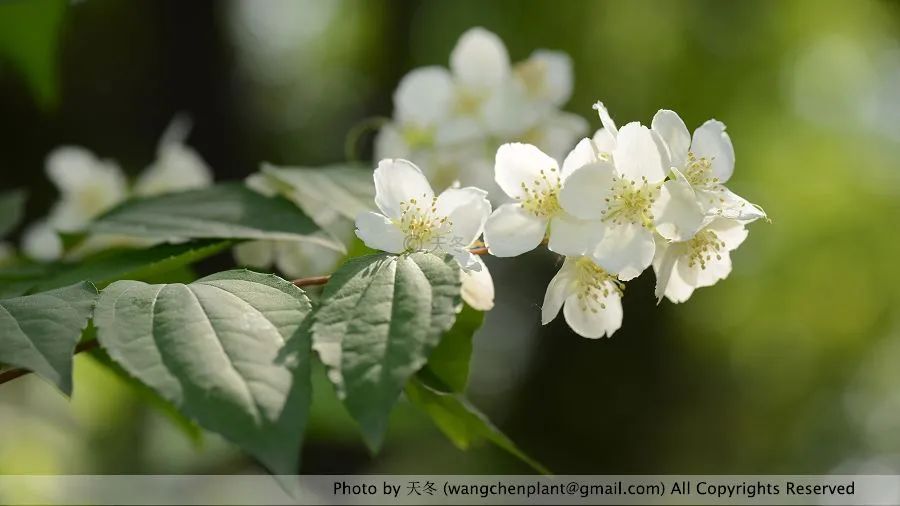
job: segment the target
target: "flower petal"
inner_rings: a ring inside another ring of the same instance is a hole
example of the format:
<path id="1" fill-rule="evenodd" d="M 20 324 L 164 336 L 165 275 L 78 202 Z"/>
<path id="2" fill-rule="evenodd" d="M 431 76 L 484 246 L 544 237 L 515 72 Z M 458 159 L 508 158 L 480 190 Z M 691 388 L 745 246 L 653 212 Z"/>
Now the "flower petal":
<path id="1" fill-rule="evenodd" d="M 612 154 L 618 173 L 629 180 L 640 181 L 645 177 L 649 183 L 655 183 L 664 180 L 668 171 L 668 157 L 657 134 L 639 123 L 632 122 L 625 125 L 619 132 L 616 138 L 616 147 Z"/>
<path id="2" fill-rule="evenodd" d="M 690 150 L 699 158 L 704 157 L 710 160 L 712 175 L 717 178 L 719 183 L 725 183 L 731 176 L 734 169 L 735 155 L 733 146 L 724 124 L 718 120 L 710 119 L 694 131 Z"/>
<path id="3" fill-rule="evenodd" d="M 603 237 L 606 226 L 600 221 L 583 220 L 562 213 L 551 219 L 548 249 L 562 255 L 571 256 L 584 256 L 593 250 Z"/>
<path id="4" fill-rule="evenodd" d="M 748 231 L 742 222 L 723 218 L 715 218 L 706 228 L 715 232 L 718 238 L 725 243 L 725 250 L 732 251 L 739 247 L 748 235 Z"/>
<path id="5" fill-rule="evenodd" d="M 575 141 L 588 132 L 589 124 L 584 118 L 578 115 L 562 111 L 553 111 L 543 118 L 537 126 L 532 128 L 529 138 L 543 151 L 551 157 L 558 160 L 566 156 Z"/>
<path id="6" fill-rule="evenodd" d="M 548 174 L 559 169 L 557 162 L 533 145 L 520 143 L 509 143 L 501 145 L 496 154 L 494 171 L 496 181 L 506 194 L 513 198 L 523 198 L 527 195 L 522 187 L 523 183 L 530 186 L 533 181 L 541 177 L 541 170 Z"/>
<path id="7" fill-rule="evenodd" d="M 411 155 L 411 149 L 405 140 L 397 124 L 389 123 L 381 127 L 375 138 L 374 143 L 374 153 L 375 159 L 381 160 L 387 158 L 409 158 Z"/>
<path id="8" fill-rule="evenodd" d="M 53 228 L 46 220 L 41 220 L 30 225 L 24 230 L 22 238 L 22 249 L 26 256 L 35 260 L 47 262 L 59 259 L 63 253 L 63 243 L 57 232 Z"/>
<path id="9" fill-rule="evenodd" d="M 661 238 L 656 238 L 656 249 L 653 262 L 653 266 L 656 277 L 655 295 L 657 299 L 658 304 L 664 296 L 676 263 L 685 246 L 682 244 L 669 244 Z"/>
<path id="10" fill-rule="evenodd" d="M 711 202 L 711 209 L 714 214 L 721 217 L 740 221 L 744 223 L 748 223 L 767 216 L 763 209 L 731 191 L 721 184 L 715 190 L 706 194 L 709 198 L 707 202 Z"/>
<path id="11" fill-rule="evenodd" d="M 639 224 L 627 223 L 622 225 L 608 226 L 604 236 L 593 252 L 592 256 L 595 261 L 608 272 L 618 275 L 620 280 L 627 281 L 636 277 L 651 264 L 655 251 L 655 244 L 652 233 Z"/>
<path id="12" fill-rule="evenodd" d="M 492 309 L 494 305 L 495 292 L 492 277 L 487 267 L 479 256 L 475 256 L 475 261 L 480 265 L 481 269 L 471 269 L 467 270 L 461 269 L 461 295 L 463 299 L 468 305 L 477 310 L 483 311 L 487 311 Z"/>
<path id="13" fill-rule="evenodd" d="M 689 182 L 676 170 L 676 178 L 663 183 L 658 196 L 652 207 L 657 232 L 666 239 L 673 241 L 685 241 L 694 236 L 704 223 L 705 214 Z"/>
<path id="14" fill-rule="evenodd" d="M 428 126 L 438 123 L 449 115 L 454 98 L 455 89 L 451 75 L 446 69 L 438 66 L 429 66 L 413 70 L 402 78 L 393 96 L 395 119 L 402 123 L 411 123 L 421 126 Z"/>
<path id="15" fill-rule="evenodd" d="M 264 269 L 272 266 L 275 259 L 277 242 L 273 241 L 268 241 L 261 240 L 257 241 L 250 241 L 238 244 L 233 249 L 233 255 L 237 265 Z"/>
<path id="16" fill-rule="evenodd" d="M 709 255 L 704 266 L 696 262 L 692 266 L 686 258 L 682 256 L 678 262 L 675 271 L 680 279 L 686 284 L 695 288 L 711 286 L 720 280 L 726 278 L 731 271 L 732 267 L 729 253 L 723 251 L 718 256 L 714 255 Z"/>
<path id="17" fill-rule="evenodd" d="M 584 138 L 574 147 L 564 159 L 561 170 L 561 177 L 564 179 L 576 169 L 597 161 L 597 155 L 594 149 L 591 139 Z"/>
<path id="18" fill-rule="evenodd" d="M 616 177 L 615 170 L 611 162 L 599 160 L 593 163 L 578 168 L 566 177 L 559 194 L 559 203 L 566 212 L 578 218 L 590 220 L 600 219 L 608 206 L 606 199 L 610 196 L 614 178 Z"/>
<path id="19" fill-rule="evenodd" d="M 613 139 L 617 138 L 618 130 L 608 111 L 603 102 L 598 101 L 593 105 L 593 109 L 597 111 L 604 129 Z"/>
<path id="20" fill-rule="evenodd" d="M 599 153 L 603 154 L 604 153 L 611 157 L 612 153 L 615 149 L 616 145 L 616 139 L 610 131 L 604 128 L 601 128 L 596 131 L 592 138 L 592 140 Z"/>
<path id="21" fill-rule="evenodd" d="M 541 119 L 542 109 L 535 107 L 528 107 L 528 99 L 523 85 L 517 81 L 508 81 L 496 86 L 495 92 L 489 95 L 480 112 L 481 121 L 486 127 L 489 133 L 501 139 L 509 139 L 519 137 L 522 132 L 538 125 Z"/>
<path id="22" fill-rule="evenodd" d="M 565 318 L 571 329 L 582 337 L 594 339 L 606 336 L 611 337 L 613 333 L 621 327 L 623 315 L 621 300 L 616 292 L 612 292 L 607 297 L 588 303 L 583 303 L 574 295 L 569 296 L 565 303 L 563 310 Z M 606 308 L 600 307 L 601 302 Z"/>
<path id="23" fill-rule="evenodd" d="M 376 191 L 375 202 L 377 206 L 388 218 L 399 219 L 401 214 L 400 204 L 415 199 L 421 204 L 430 205 L 434 195 L 431 187 L 428 181 L 417 166 L 411 162 L 401 159 L 385 159 L 380 161 L 374 173 L 374 179 Z"/>
<path id="24" fill-rule="evenodd" d="M 368 246 L 375 249 L 392 253 L 400 253 L 407 250 L 406 238 L 403 232 L 387 217 L 374 212 L 365 212 L 357 216 L 356 221 L 356 235 Z"/>
<path id="25" fill-rule="evenodd" d="M 679 267 L 684 261 L 680 259 L 675 263 L 676 267 L 672 269 L 671 274 L 665 288 L 665 297 L 674 303 L 679 303 L 687 301 L 695 290 L 694 286 L 686 282 L 681 276 Z"/>
<path id="26" fill-rule="evenodd" d="M 533 52 L 528 59 L 516 65 L 514 71 L 516 76 L 524 83 L 530 98 L 543 103 L 547 103 L 557 106 L 561 106 L 570 98 L 573 87 L 573 74 L 571 58 L 565 52 L 540 49 Z"/>
<path id="27" fill-rule="evenodd" d="M 487 220 L 484 230 L 484 238 L 491 254 L 500 257 L 510 257 L 519 255 L 532 250 L 538 246 L 543 239 L 548 224 L 547 220 L 536 216 L 523 208 L 518 204 L 503 204 Z"/>
<path id="28" fill-rule="evenodd" d="M 316 243 L 307 241 L 280 241 L 278 245 L 278 250 L 275 263 L 279 271 L 292 278 L 297 277 L 330 274 L 344 255 L 332 249 L 324 247 Z M 323 238 L 328 236 L 324 233 L 319 233 Z"/>
<path id="29" fill-rule="evenodd" d="M 188 146 L 178 143 L 168 143 L 160 147 L 157 160 L 142 173 L 135 184 L 134 190 L 136 195 L 149 196 L 205 187 L 211 184 L 213 180 L 212 171 L 196 151 Z"/>
<path id="30" fill-rule="evenodd" d="M 479 89 L 492 88 L 504 82 L 510 71 L 509 55 L 501 39 L 495 34 L 481 27 L 475 27 L 465 32 L 459 39 L 450 56 L 450 67 L 455 77 L 465 86 Z"/>
<path id="31" fill-rule="evenodd" d="M 548 285 L 545 295 L 542 307 L 542 324 L 546 325 L 556 317 L 566 300 L 573 292 L 573 283 L 575 280 L 575 258 L 566 257 L 562 267 L 554 276 Z"/>
<path id="32" fill-rule="evenodd" d="M 487 192 L 478 188 L 468 187 L 464 188 L 449 188 L 439 195 L 435 203 L 436 215 L 448 217 L 451 223 L 453 241 L 457 247 L 467 247 L 473 243 L 483 231 L 484 224 L 491 213 L 491 206 L 487 198 Z"/>
<path id="33" fill-rule="evenodd" d="M 689 132 L 682 119 L 674 111 L 662 109 L 657 112 L 652 121 L 651 128 L 660 136 L 668 150 L 670 162 L 674 167 L 681 168 L 685 165 L 690 147 L 691 143 L 691 137 Z"/>

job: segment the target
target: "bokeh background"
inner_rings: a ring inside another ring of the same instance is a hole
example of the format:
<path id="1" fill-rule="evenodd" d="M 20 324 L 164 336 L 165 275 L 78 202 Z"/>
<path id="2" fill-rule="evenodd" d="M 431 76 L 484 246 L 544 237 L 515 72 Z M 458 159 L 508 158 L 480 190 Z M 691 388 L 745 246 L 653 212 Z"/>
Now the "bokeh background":
<path id="1" fill-rule="evenodd" d="M 567 108 L 600 125 L 589 106 L 602 99 L 619 121 L 649 120 L 659 107 L 677 110 L 691 129 L 711 116 L 726 122 L 738 155 L 732 190 L 763 206 L 774 222 L 752 224 L 750 237 L 734 255 L 734 273 L 715 287 L 698 290 L 686 304 L 654 304 L 652 274 L 648 271 L 626 289 L 624 326 L 610 339 L 595 341 L 574 336 L 560 319 L 544 328 L 539 325 L 539 305 L 557 264 L 550 254 L 538 252 L 490 264 L 498 287 L 498 305 L 477 337 L 469 397 L 527 452 L 557 473 L 900 473 L 900 187 L 900 2 L 867 0 L 587 2 L 320 0 L 221 1 L 6 0 L 0 3 L 0 187 L 29 189 L 28 218 L 43 216 L 57 195 L 43 173 L 44 156 L 58 144 L 78 144 L 119 161 L 133 176 L 153 159 L 157 138 L 175 113 L 186 112 L 195 122 L 189 141 L 215 170 L 216 180 L 240 179 L 257 170 L 260 162 L 309 166 L 343 161 L 347 133 L 366 118 L 391 115 L 391 92 L 407 70 L 426 64 L 445 65 L 458 36 L 473 25 L 497 32 L 517 62 L 539 47 L 566 51 L 574 58 L 575 91 Z M 35 376 L 0 387 L 0 473 L 219 473 L 259 471 L 240 451 L 215 436 L 186 429 L 88 356 L 76 358 L 76 392 L 70 401 Z M 312 422 L 303 451 L 304 473 L 518 473 L 530 470 L 489 445 L 460 453 L 412 407 L 400 406 L 383 452 L 374 458 L 367 453 L 352 423 L 319 373 Z M 226 268 L 227 257 L 199 269 Z M 362 142 L 363 159 L 372 148 Z"/>

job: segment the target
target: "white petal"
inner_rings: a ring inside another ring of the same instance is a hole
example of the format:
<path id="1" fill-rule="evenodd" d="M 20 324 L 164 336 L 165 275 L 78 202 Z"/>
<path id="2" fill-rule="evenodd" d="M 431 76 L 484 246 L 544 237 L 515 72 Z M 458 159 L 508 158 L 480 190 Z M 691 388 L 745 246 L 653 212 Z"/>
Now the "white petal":
<path id="1" fill-rule="evenodd" d="M 90 220 L 124 200 L 127 196 L 127 186 L 125 177 L 120 168 L 114 162 L 99 159 L 87 150 L 77 147 L 62 147 L 56 149 L 48 156 L 46 169 L 48 176 L 59 189 L 61 197 L 50 213 L 48 220 L 55 229 L 66 231 L 78 231 L 88 224 Z"/>
<path id="2" fill-rule="evenodd" d="M 567 257 L 562 267 L 551 280 L 546 290 L 542 308 L 542 324 L 545 325 L 555 319 L 566 300 L 573 292 L 573 283 L 575 279 L 575 258 L 571 258 Z"/>
<path id="3" fill-rule="evenodd" d="M 407 160 L 397 159 L 385 159 L 380 161 L 374 173 L 374 179 L 376 191 L 375 202 L 379 209 L 388 217 L 392 219 L 399 219 L 401 214 L 400 202 L 408 202 L 412 199 L 423 205 L 431 205 L 434 194 L 428 181 L 417 166 Z"/>
<path id="4" fill-rule="evenodd" d="M 691 266 L 689 261 L 684 257 L 679 260 L 675 271 L 680 279 L 686 284 L 695 288 L 702 287 L 711 286 L 720 280 L 726 278 L 731 271 L 732 266 L 728 252 L 722 252 L 717 256 L 712 254 L 706 259 L 705 268 L 700 264 L 696 262 Z"/>
<path id="5" fill-rule="evenodd" d="M 618 134 L 618 130 L 608 111 L 603 102 L 597 101 L 592 108 L 597 111 L 604 129 L 614 139 L 616 139 Z"/>
<path id="6" fill-rule="evenodd" d="M 157 160 L 144 171 L 137 180 L 134 190 L 137 195 L 144 196 L 156 195 L 205 187 L 213 182 L 212 171 L 196 151 L 186 145 L 170 143 L 160 147 Z"/>
<path id="7" fill-rule="evenodd" d="M 508 77 L 510 70 L 509 57 L 506 48 L 500 38 L 495 34 L 483 28 L 477 27 L 468 30 L 459 39 L 450 56 L 450 67 L 455 77 L 463 84 L 468 87 L 482 89 L 495 87 L 503 82 Z"/>
<path id="8" fill-rule="evenodd" d="M 533 145 L 520 143 L 509 143 L 503 145 L 497 150 L 494 169 L 496 181 L 506 194 L 513 198 L 527 196 L 521 186 L 524 183 L 530 186 L 533 181 L 541 177 L 541 171 L 550 176 L 551 171 L 559 170 L 557 162 Z"/>
<path id="9" fill-rule="evenodd" d="M 679 169 L 684 166 L 686 162 L 691 143 L 691 137 L 689 132 L 682 119 L 674 111 L 662 109 L 657 112 L 652 121 L 651 127 L 662 139 L 667 147 L 671 164 Z"/>
<path id="10" fill-rule="evenodd" d="M 461 295 L 463 299 L 468 305 L 477 310 L 483 311 L 487 311 L 492 309 L 494 305 L 495 292 L 492 277 L 487 267 L 481 258 L 476 256 L 475 261 L 481 265 L 480 269 L 461 270 Z"/>
<path id="11" fill-rule="evenodd" d="M 602 239 L 606 227 L 601 221 L 582 220 L 562 213 L 552 219 L 550 225 L 550 235 L 548 245 L 548 249 L 562 255 L 571 256 L 582 256 L 590 253 Z"/>
<path id="12" fill-rule="evenodd" d="M 608 226 L 605 235 L 594 251 L 592 257 L 598 264 L 610 273 L 617 274 L 620 280 L 627 281 L 636 277 L 651 264 L 655 251 L 655 244 L 652 233 L 640 225 L 628 223 L 623 225 Z"/>
<path id="13" fill-rule="evenodd" d="M 233 248 L 233 254 L 238 265 L 259 268 L 267 268 L 274 264 L 277 243 L 274 241 L 250 241 L 239 244 Z"/>
<path id="14" fill-rule="evenodd" d="M 395 110 L 394 115 L 396 120 L 402 123 L 411 123 L 421 126 L 433 125 L 440 122 L 449 115 L 454 98 L 455 88 L 450 73 L 444 68 L 437 66 L 430 66 L 416 69 L 405 75 L 400 82 L 393 96 Z"/>
<path id="15" fill-rule="evenodd" d="M 62 241 L 56 231 L 45 221 L 39 221 L 27 227 L 23 233 L 22 242 L 22 249 L 26 256 L 39 261 L 51 261 L 59 259 L 62 255 L 63 251 L 63 246 Z"/>
<path id="16" fill-rule="evenodd" d="M 676 178 L 663 183 L 660 193 L 652 207 L 657 232 L 665 238 L 672 241 L 685 241 L 694 236 L 704 223 L 705 214 L 689 182 L 677 172 Z"/>
<path id="17" fill-rule="evenodd" d="M 602 213 L 608 206 L 606 199 L 610 196 L 613 180 L 616 176 L 614 168 L 611 162 L 599 160 L 597 162 L 578 168 L 568 175 L 562 186 L 559 195 L 559 202 L 562 208 L 571 215 L 582 219 L 595 220 L 603 217 Z"/>
<path id="18" fill-rule="evenodd" d="M 330 274 L 336 267 L 338 263 L 344 256 L 343 254 L 315 243 L 306 241 L 280 241 L 278 245 L 278 249 L 275 264 L 278 270 L 285 275 L 292 278 Z"/>
<path id="19" fill-rule="evenodd" d="M 516 65 L 515 73 L 525 84 L 530 96 L 539 101 L 559 106 L 563 105 L 570 98 L 573 87 L 573 75 L 571 58 L 565 53 L 560 51 L 536 50 L 528 59 Z"/>
<path id="20" fill-rule="evenodd" d="M 538 125 L 541 118 L 541 109 L 529 105 L 526 91 L 521 83 L 517 81 L 509 81 L 498 85 L 494 93 L 490 94 L 484 103 L 480 112 L 481 121 L 486 127 L 489 133 L 503 139 L 517 138 L 523 132 Z"/>
<path id="21" fill-rule="evenodd" d="M 484 232 L 484 238 L 491 254 L 500 257 L 507 257 L 516 256 L 532 250 L 538 246 L 543 239 L 548 224 L 547 220 L 536 216 L 532 213 L 524 209 L 518 204 L 504 204 L 495 211 L 486 222 Z"/>
<path id="22" fill-rule="evenodd" d="M 558 160 L 566 156 L 575 141 L 588 132 L 589 124 L 584 118 L 578 115 L 561 111 L 549 113 L 549 116 L 542 118 L 538 126 L 532 129 L 531 137 L 539 148 L 553 158 Z"/>
<path id="23" fill-rule="evenodd" d="M 704 195 L 706 202 L 709 206 L 709 213 L 721 217 L 740 221 L 748 223 L 767 216 L 764 210 L 758 206 L 751 203 L 728 189 L 724 185 L 720 185 L 712 190 L 708 190 Z"/>
<path id="24" fill-rule="evenodd" d="M 690 149 L 698 158 L 703 157 L 711 160 L 712 175 L 718 179 L 720 183 L 725 183 L 731 176 L 734 170 L 735 156 L 733 145 L 723 123 L 712 119 L 707 121 L 694 131 Z"/>
<path id="25" fill-rule="evenodd" d="M 402 231 L 387 217 L 373 212 L 360 213 L 356 220 L 356 235 L 368 246 L 375 249 L 392 253 L 400 253 L 408 249 L 406 242 L 406 238 Z"/>
<path id="26" fill-rule="evenodd" d="M 605 153 L 611 156 L 612 152 L 615 150 L 616 144 L 616 139 L 611 132 L 603 127 L 595 132 L 592 139 L 599 153 Z"/>
<path id="27" fill-rule="evenodd" d="M 658 304 L 664 296 L 676 263 L 685 246 L 682 244 L 668 244 L 665 240 L 658 238 L 656 242 L 656 249 L 653 262 L 653 266 L 656 277 L 655 295 L 657 299 Z"/>
<path id="28" fill-rule="evenodd" d="M 265 173 L 258 172 L 253 174 L 252 174 L 245 179 L 245 185 L 250 189 L 262 195 L 273 197 L 278 195 L 278 191 L 270 176 Z"/>
<path id="29" fill-rule="evenodd" d="M 668 171 L 667 154 L 664 153 L 657 134 L 639 123 L 633 122 L 627 124 L 620 130 L 616 139 L 616 147 L 612 154 L 617 170 L 623 177 L 635 181 L 640 181 L 645 177 L 649 183 L 655 183 L 664 180 Z"/>
<path id="30" fill-rule="evenodd" d="M 437 199 L 435 206 L 437 215 L 448 217 L 450 221 L 454 246 L 463 248 L 467 247 L 473 243 L 483 231 L 484 224 L 491 213 L 491 206 L 485 191 L 474 187 L 451 188 L 444 191 Z"/>
<path id="31" fill-rule="evenodd" d="M 380 160 L 390 158 L 411 158 L 411 148 L 406 142 L 397 124 L 389 123 L 381 127 L 375 138 L 374 145 L 374 158 Z"/>
<path id="32" fill-rule="evenodd" d="M 680 270 L 679 266 L 684 263 L 684 259 L 679 259 L 676 263 L 676 267 L 672 270 L 665 289 L 665 297 L 674 303 L 679 303 L 687 301 L 695 290 L 694 286 L 686 282 L 681 276 L 679 272 Z"/>
<path id="33" fill-rule="evenodd" d="M 598 160 L 591 139 L 584 138 L 571 150 L 564 160 L 562 165 L 561 174 L 563 180 L 576 169 L 595 162 Z"/>
<path id="34" fill-rule="evenodd" d="M 706 228 L 715 232 L 718 238 L 725 243 L 725 247 L 727 251 L 732 251 L 739 247 L 748 235 L 748 231 L 742 222 L 723 218 L 715 218 Z"/>
<path id="35" fill-rule="evenodd" d="M 572 295 L 567 299 L 563 310 L 565 318 L 571 329 L 582 337 L 595 339 L 605 336 L 611 337 L 613 333 L 621 327 L 623 314 L 621 300 L 617 293 L 611 291 L 610 295 L 597 301 L 582 305 L 576 296 Z M 604 304 L 606 308 L 601 308 L 600 301 Z"/>

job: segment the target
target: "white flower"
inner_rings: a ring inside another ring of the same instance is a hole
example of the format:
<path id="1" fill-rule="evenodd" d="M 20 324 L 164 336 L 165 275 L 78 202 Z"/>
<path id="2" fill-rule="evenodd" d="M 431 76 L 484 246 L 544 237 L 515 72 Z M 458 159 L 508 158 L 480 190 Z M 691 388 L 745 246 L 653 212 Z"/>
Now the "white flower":
<path id="1" fill-rule="evenodd" d="M 561 52 L 542 50 L 535 51 L 527 60 L 511 65 L 507 50 L 498 36 L 482 28 L 472 28 L 462 35 L 451 53 L 449 69 L 433 66 L 413 70 L 402 79 L 394 94 L 394 119 L 381 128 L 375 142 L 376 159 L 395 158 L 409 159 L 423 168 L 427 177 L 437 189 L 449 188 L 454 182 L 490 189 L 490 196 L 499 195 L 491 174 L 494 151 L 501 142 L 519 141 L 534 144 L 555 157 L 563 157 L 573 142 L 588 129 L 584 118 L 558 110 L 568 100 L 572 90 L 572 64 L 568 56 Z"/>
<path id="2" fill-rule="evenodd" d="M 707 121 L 695 130 L 691 138 L 683 121 L 675 112 L 668 110 L 659 110 L 652 120 L 652 128 L 660 135 L 667 147 L 672 167 L 684 185 L 689 185 L 694 192 L 706 216 L 719 216 L 749 222 L 766 216 L 763 210 L 728 190 L 724 185 L 730 178 L 734 170 L 735 156 L 732 143 L 723 123 L 713 119 Z M 667 237 L 674 240 L 682 240 L 685 238 Z"/>
<path id="3" fill-rule="evenodd" d="M 66 146 L 54 149 L 48 156 L 46 164 L 47 175 L 59 190 L 60 198 L 51 211 L 47 221 L 56 230 L 72 232 L 81 230 L 95 217 L 126 199 L 128 195 L 127 181 L 120 167 L 112 160 L 102 160 L 86 149 L 74 146 Z"/>
<path id="4" fill-rule="evenodd" d="M 485 226 L 485 241 L 492 255 L 503 257 L 516 256 L 536 248 L 549 232 L 548 248 L 563 255 L 582 255 L 587 248 L 598 240 L 598 223 L 578 219 L 564 211 L 559 202 L 560 191 L 566 178 L 577 169 L 598 162 L 588 139 L 584 139 L 566 156 L 561 169 L 555 160 L 533 145 L 517 143 L 505 144 L 499 148 L 496 155 L 495 170 L 496 181 L 503 191 L 517 202 L 502 205 L 492 214 Z"/>
<path id="5" fill-rule="evenodd" d="M 711 286 L 727 276 L 731 270 L 730 252 L 737 248 L 749 234 L 741 221 L 715 217 L 691 239 L 681 242 L 667 242 L 660 239 L 653 263 L 657 278 L 656 295 L 659 301 L 664 296 L 674 303 L 685 302 L 697 287 Z"/>
<path id="6" fill-rule="evenodd" d="M 591 143 L 596 150 L 596 160 L 574 170 L 565 181 L 559 195 L 559 203 L 564 210 L 581 220 L 599 220 L 593 235 L 600 237 L 589 253 L 598 264 L 624 281 L 636 277 L 651 264 L 655 250 L 654 231 L 673 238 L 681 238 L 683 234 L 692 234 L 701 226 L 703 215 L 691 189 L 677 180 L 665 181 L 669 165 L 668 154 L 662 140 L 657 133 L 637 122 L 632 122 L 619 129 L 615 126 L 602 104 L 595 105 L 605 126 L 597 133 Z"/>
<path id="7" fill-rule="evenodd" d="M 375 202 L 381 213 L 371 212 L 361 213 L 356 220 L 356 234 L 368 247 L 396 254 L 414 251 L 426 251 L 451 254 L 463 269 L 480 270 L 483 264 L 468 250 L 481 234 L 486 220 L 492 209 L 484 191 L 474 187 L 448 189 L 436 197 L 427 180 L 418 167 L 409 161 L 397 159 L 387 159 L 380 161 L 374 175 L 376 193 Z"/>
<path id="8" fill-rule="evenodd" d="M 142 172 L 134 186 L 134 194 L 140 196 L 149 196 L 205 187 L 210 185 L 213 179 L 211 170 L 197 152 L 184 143 L 190 130 L 190 122 L 184 117 L 176 117 L 170 124 L 160 139 L 157 150 L 157 159 Z"/>
<path id="9" fill-rule="evenodd" d="M 611 337 L 614 332 L 621 327 L 623 313 L 621 303 L 623 284 L 612 275 L 597 265 L 588 257 L 566 257 L 563 266 L 550 282 L 546 292 L 542 309 L 542 322 L 544 326 L 554 319 L 562 308 L 567 323 L 577 334 L 588 338 Z"/>

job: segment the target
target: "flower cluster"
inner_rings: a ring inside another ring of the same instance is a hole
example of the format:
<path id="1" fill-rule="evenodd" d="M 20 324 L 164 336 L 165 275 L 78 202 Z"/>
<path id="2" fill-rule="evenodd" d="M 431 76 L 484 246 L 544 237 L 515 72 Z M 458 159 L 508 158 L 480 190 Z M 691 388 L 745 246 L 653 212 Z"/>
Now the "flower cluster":
<path id="1" fill-rule="evenodd" d="M 419 165 L 436 188 L 445 189 L 456 182 L 494 190 L 491 168 L 496 147 L 503 142 L 519 141 L 534 144 L 554 156 L 562 156 L 576 140 L 587 132 L 588 124 L 582 117 L 558 109 L 570 98 L 573 84 L 571 60 L 565 53 L 538 49 L 527 59 L 512 66 L 504 43 L 494 34 L 482 28 L 473 28 L 462 34 L 450 57 L 450 68 L 431 66 L 415 69 L 402 79 L 394 94 L 394 119 L 380 129 L 375 145 L 376 159 L 399 158 L 410 160 Z"/>
<path id="2" fill-rule="evenodd" d="M 87 149 L 76 146 L 64 146 L 57 148 L 47 156 L 46 173 L 60 193 L 60 199 L 51 210 L 48 216 L 29 227 L 24 233 L 22 248 L 26 255 L 36 260 L 47 261 L 58 260 L 63 254 L 63 244 L 57 232 L 80 232 L 96 217 L 132 196 L 150 196 L 207 186 L 212 182 L 211 170 L 197 153 L 184 143 L 190 128 L 187 118 L 176 118 L 165 131 L 158 144 L 156 160 L 141 173 L 133 185 L 129 185 L 126 176 L 115 161 L 98 158 Z M 95 235 L 87 238 L 69 253 L 70 257 L 80 257 L 109 247 L 144 245 L 139 239 L 107 235 Z"/>
<path id="3" fill-rule="evenodd" d="M 547 325 L 562 310 L 571 328 L 584 337 L 595 338 L 612 335 L 621 325 L 624 282 L 634 278 L 652 265 L 657 277 L 656 296 L 676 302 L 686 301 L 697 287 L 709 286 L 726 277 L 731 269 L 729 254 L 747 237 L 746 224 L 766 216 L 762 210 L 724 187 L 734 170 L 733 146 L 722 122 L 709 120 L 690 134 L 677 113 L 661 109 L 654 117 L 649 128 L 636 121 L 618 128 L 601 102 L 594 105 L 604 126 L 591 138 L 582 139 L 560 163 L 532 144 L 507 143 L 496 151 L 494 174 L 496 184 L 513 201 L 500 206 L 491 213 L 484 192 L 475 188 L 451 189 L 436 197 L 415 164 L 402 160 L 383 160 L 375 172 L 376 203 L 383 214 L 369 213 L 357 218 L 357 234 L 368 246 L 394 253 L 423 250 L 453 254 L 464 270 L 483 269 L 468 250 L 482 231 L 489 253 L 499 257 L 519 256 L 545 242 L 548 248 L 566 258 L 548 287 L 543 306 L 542 322 Z"/>

